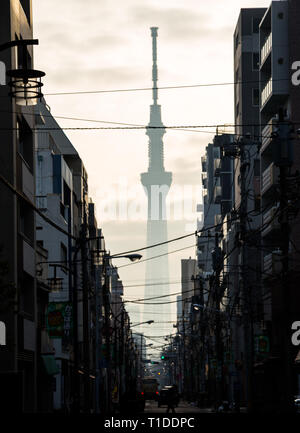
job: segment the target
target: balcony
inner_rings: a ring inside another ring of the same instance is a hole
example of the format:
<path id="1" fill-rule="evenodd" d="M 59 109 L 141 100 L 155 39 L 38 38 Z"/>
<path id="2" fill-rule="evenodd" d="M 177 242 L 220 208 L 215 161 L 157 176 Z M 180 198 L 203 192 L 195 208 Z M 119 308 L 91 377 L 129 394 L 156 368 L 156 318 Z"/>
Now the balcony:
<path id="1" fill-rule="evenodd" d="M 266 236 L 267 235 L 275 230 L 280 230 L 280 224 L 278 220 L 279 212 L 278 213 L 278 208 L 275 206 L 268 211 L 263 214 L 263 221 L 262 221 L 264 229 L 262 231 L 262 237 Z"/>
<path id="2" fill-rule="evenodd" d="M 41 210 L 47 210 L 47 196 L 36 196 L 36 207 L 40 209 Z"/>
<path id="3" fill-rule="evenodd" d="M 264 275 L 263 273 L 263 278 L 268 278 L 273 277 L 277 274 L 278 275 L 281 271 L 282 268 L 281 263 L 281 256 L 280 252 L 274 252 L 267 255 L 263 258 L 263 269 Z"/>
<path id="4" fill-rule="evenodd" d="M 270 33 L 265 42 L 261 50 L 261 60 L 260 62 L 262 66 L 263 64 L 267 58 L 271 51 L 272 47 L 272 33 Z"/>
<path id="5" fill-rule="evenodd" d="M 272 139 L 271 135 L 274 131 L 277 125 L 277 120 L 274 118 L 272 118 L 268 123 L 262 130 L 262 144 L 260 150 L 261 153 L 265 152 L 265 151 L 269 145 L 272 141 Z"/>
<path id="6" fill-rule="evenodd" d="M 216 226 L 215 229 L 216 231 L 220 231 L 222 227 L 222 215 L 218 214 L 217 213 L 214 217 L 214 225 Z"/>
<path id="7" fill-rule="evenodd" d="M 35 189 L 34 182 L 34 178 L 32 174 L 27 166 L 23 160 L 22 163 L 22 189 L 24 194 L 28 197 L 30 201 L 34 202 L 34 193 Z"/>
<path id="8" fill-rule="evenodd" d="M 273 90 L 273 85 L 272 78 L 270 78 L 270 79 L 267 83 L 262 91 L 261 96 L 261 106 L 263 107 L 271 95 Z"/>
<path id="9" fill-rule="evenodd" d="M 23 270 L 28 274 L 33 277 L 35 276 L 35 252 L 33 248 L 24 240 L 23 241 Z"/>
<path id="10" fill-rule="evenodd" d="M 214 161 L 214 175 L 216 176 L 220 176 L 221 168 L 221 159 L 219 158 L 215 158 Z"/>
<path id="11" fill-rule="evenodd" d="M 268 191 L 274 186 L 278 184 L 279 180 L 279 169 L 280 168 L 276 167 L 272 162 L 269 167 L 262 173 L 262 183 L 261 194 L 264 195 Z"/>
<path id="12" fill-rule="evenodd" d="M 214 200 L 215 204 L 219 204 L 221 202 L 222 194 L 222 187 L 220 186 L 215 186 L 214 191 Z"/>

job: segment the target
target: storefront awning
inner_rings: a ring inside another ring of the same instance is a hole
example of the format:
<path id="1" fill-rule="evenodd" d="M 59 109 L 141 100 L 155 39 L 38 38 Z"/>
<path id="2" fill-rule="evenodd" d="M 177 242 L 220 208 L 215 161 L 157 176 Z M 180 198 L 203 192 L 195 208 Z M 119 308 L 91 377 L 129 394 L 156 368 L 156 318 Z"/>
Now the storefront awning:
<path id="1" fill-rule="evenodd" d="M 41 356 L 43 360 L 44 366 L 48 375 L 55 375 L 59 373 L 59 369 L 56 363 L 56 361 L 54 357 L 54 355 L 49 354 L 47 355 L 41 355 Z"/>

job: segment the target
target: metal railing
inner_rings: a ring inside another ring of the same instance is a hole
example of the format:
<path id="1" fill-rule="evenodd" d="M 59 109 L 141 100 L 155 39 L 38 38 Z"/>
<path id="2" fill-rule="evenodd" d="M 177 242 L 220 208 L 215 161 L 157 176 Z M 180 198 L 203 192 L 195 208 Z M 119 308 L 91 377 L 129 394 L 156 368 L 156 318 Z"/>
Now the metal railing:
<path id="1" fill-rule="evenodd" d="M 270 52 L 272 48 L 272 33 L 270 33 L 265 42 L 261 50 L 261 65 L 263 64 Z"/>

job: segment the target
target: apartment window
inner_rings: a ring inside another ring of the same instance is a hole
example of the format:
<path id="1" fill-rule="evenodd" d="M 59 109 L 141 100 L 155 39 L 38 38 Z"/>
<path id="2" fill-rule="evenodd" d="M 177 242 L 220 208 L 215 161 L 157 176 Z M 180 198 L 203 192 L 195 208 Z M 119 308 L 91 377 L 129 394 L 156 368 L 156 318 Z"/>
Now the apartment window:
<path id="1" fill-rule="evenodd" d="M 17 121 L 16 135 L 17 141 L 17 147 L 18 151 L 29 167 L 32 172 L 33 168 L 33 136 L 32 131 L 27 123 L 24 118 L 19 118 Z"/>
<path id="2" fill-rule="evenodd" d="M 252 33 L 259 33 L 259 25 L 261 20 L 262 19 L 253 17 L 252 22 Z"/>
<path id="3" fill-rule="evenodd" d="M 29 205 L 25 202 L 24 201 L 20 201 L 19 210 L 19 231 L 22 235 L 26 237 L 26 239 L 32 242 L 33 242 L 34 238 L 34 216 L 33 211 Z"/>
<path id="4" fill-rule="evenodd" d="M 259 54 L 258 52 L 254 52 L 252 55 L 252 68 L 254 71 L 259 70 Z"/>
<path id="5" fill-rule="evenodd" d="M 259 159 L 255 159 L 254 162 L 254 176 L 260 176 L 260 161 Z"/>
<path id="6" fill-rule="evenodd" d="M 259 196 L 255 196 L 254 201 L 254 211 L 256 212 L 260 212 L 261 202 L 260 198 Z"/>
<path id="7" fill-rule="evenodd" d="M 34 314 L 34 279 L 30 276 L 25 273 L 24 273 L 22 278 L 19 282 L 20 292 L 19 301 L 19 305 L 20 311 L 32 317 Z"/>
<path id="8" fill-rule="evenodd" d="M 259 104 L 259 89 L 252 89 L 252 105 L 254 106 L 258 106 Z"/>
<path id="9" fill-rule="evenodd" d="M 61 258 L 61 263 L 65 266 L 67 266 L 68 259 L 67 254 L 67 250 L 66 246 L 62 243 L 61 244 L 61 254 L 60 252 Z"/>

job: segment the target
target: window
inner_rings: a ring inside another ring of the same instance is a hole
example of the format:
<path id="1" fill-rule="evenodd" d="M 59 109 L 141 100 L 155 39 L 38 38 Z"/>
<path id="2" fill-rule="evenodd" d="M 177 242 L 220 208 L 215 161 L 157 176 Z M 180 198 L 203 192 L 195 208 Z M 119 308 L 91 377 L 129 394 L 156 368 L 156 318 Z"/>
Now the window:
<path id="1" fill-rule="evenodd" d="M 33 136 L 32 131 L 27 123 L 24 118 L 18 118 L 16 128 L 17 148 L 19 153 L 22 157 L 29 167 L 32 172 L 33 168 Z"/>
<path id="2" fill-rule="evenodd" d="M 259 70 L 259 54 L 258 52 L 254 52 L 252 55 L 252 68 L 255 72 L 255 70 Z"/>
<path id="3" fill-rule="evenodd" d="M 259 89 L 252 89 L 252 105 L 255 106 L 259 106 Z"/>
<path id="4" fill-rule="evenodd" d="M 32 242 L 33 242 L 34 238 L 34 216 L 33 211 L 29 205 L 24 201 L 20 201 L 19 208 L 19 231 L 22 235 L 26 237 L 26 239 Z"/>
<path id="5" fill-rule="evenodd" d="M 254 199 L 254 211 L 256 212 L 260 212 L 261 201 L 259 196 L 256 196 Z"/>
<path id="6" fill-rule="evenodd" d="M 253 17 L 252 22 L 252 33 L 259 33 L 259 26 L 261 19 L 259 18 Z"/>
<path id="7" fill-rule="evenodd" d="M 255 159 L 254 162 L 254 176 L 260 176 L 260 161 L 259 159 Z"/>
<path id="8" fill-rule="evenodd" d="M 68 251 L 66 246 L 62 243 L 61 244 L 61 254 L 60 252 L 61 258 L 61 262 L 64 267 L 61 269 L 66 272 L 67 272 L 68 258 Z"/>

